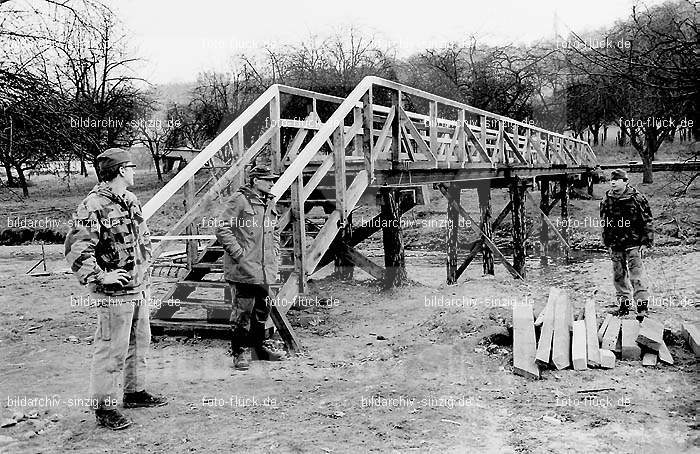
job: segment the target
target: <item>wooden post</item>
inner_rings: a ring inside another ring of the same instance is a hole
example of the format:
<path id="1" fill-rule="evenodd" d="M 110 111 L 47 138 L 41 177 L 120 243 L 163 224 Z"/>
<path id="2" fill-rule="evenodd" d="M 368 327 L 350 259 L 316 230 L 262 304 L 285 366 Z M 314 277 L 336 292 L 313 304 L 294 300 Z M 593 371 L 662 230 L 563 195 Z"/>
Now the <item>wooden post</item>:
<path id="1" fill-rule="evenodd" d="M 545 220 L 545 215 L 541 215 L 541 227 L 539 236 L 541 260 L 545 265 L 547 260 L 548 246 L 549 236 L 548 225 Z M 547 215 L 549 214 L 550 194 L 550 182 L 546 179 L 540 180 L 540 210 Z"/>
<path id="2" fill-rule="evenodd" d="M 341 123 L 333 133 L 334 159 L 335 192 L 336 204 L 336 208 L 340 214 L 340 222 L 344 223 L 347 219 L 346 198 L 346 175 L 345 160 L 346 162 L 343 125 Z"/>
<path id="3" fill-rule="evenodd" d="M 281 142 L 280 111 L 280 94 L 278 91 L 277 95 L 272 98 L 270 102 L 270 116 L 272 123 L 273 134 L 270 141 L 271 145 L 270 152 L 271 150 L 271 166 L 274 172 L 280 174 L 282 170 L 281 159 Z"/>
<path id="4" fill-rule="evenodd" d="M 480 124 L 481 134 L 480 139 L 481 145 L 483 150 L 487 150 L 487 140 L 486 142 L 487 134 L 487 121 L 486 116 L 481 116 L 480 119 Z"/>
<path id="5" fill-rule="evenodd" d="M 385 260 L 385 276 L 384 287 L 388 288 L 402 285 L 408 281 L 405 265 L 404 245 L 402 235 L 402 230 L 400 224 L 401 218 L 400 213 L 396 199 L 397 193 L 393 188 L 380 188 L 381 204 L 381 212 L 382 220 L 386 227 L 383 227 L 383 241 Z"/>
<path id="6" fill-rule="evenodd" d="M 447 285 L 455 284 L 457 280 L 458 258 L 458 240 L 459 212 L 458 207 L 448 202 L 447 207 L 447 229 L 446 233 L 447 253 L 446 265 L 447 271 Z M 448 188 L 447 196 L 449 200 L 454 200 L 457 204 L 461 204 L 461 188 L 458 184 L 452 183 Z"/>
<path id="7" fill-rule="evenodd" d="M 469 154 L 469 150 L 466 144 L 466 132 L 463 128 L 467 128 L 465 110 L 460 109 L 458 113 L 458 124 L 457 131 L 459 132 L 457 144 L 457 150 L 456 155 L 459 161 L 462 163 L 469 161 L 471 161 L 471 157 Z"/>
<path id="8" fill-rule="evenodd" d="M 369 178 L 369 182 L 373 183 L 375 179 L 374 170 L 374 137 L 373 139 L 374 132 L 373 123 L 374 125 L 372 99 L 372 88 L 370 87 L 363 97 L 363 113 L 363 126 L 362 145 L 365 163 L 365 167 L 368 172 Z"/>
<path id="9" fill-rule="evenodd" d="M 490 181 L 485 184 L 481 184 L 477 186 L 477 190 L 479 202 L 481 224 L 481 228 L 484 233 L 484 236 L 492 237 L 491 207 L 490 186 Z M 482 243 L 483 273 L 486 274 L 494 275 L 494 263 L 493 254 L 484 241 Z"/>
<path id="10" fill-rule="evenodd" d="M 348 259 L 346 255 L 341 252 L 335 254 L 334 262 L 335 264 L 335 273 L 336 277 L 342 280 L 352 280 L 354 275 L 354 263 Z M 344 227 L 339 231 L 339 238 L 342 243 L 346 244 L 350 244 L 353 229 L 352 226 L 352 216 L 348 215 L 347 221 Z"/>
<path id="11" fill-rule="evenodd" d="M 392 139 L 391 146 L 391 154 L 392 168 L 397 169 L 400 159 L 400 154 L 401 148 L 400 144 L 401 140 L 399 107 L 401 103 L 401 91 L 391 91 L 391 100 L 392 104 L 395 108 L 395 114 L 393 118 L 391 129 L 391 135 Z"/>
<path id="12" fill-rule="evenodd" d="M 362 138 L 357 132 L 352 138 L 353 142 L 353 156 L 362 156 L 362 151 L 363 147 Z M 362 108 L 356 106 L 353 110 L 353 127 L 357 124 L 362 124 L 363 120 Z"/>
<path id="13" fill-rule="evenodd" d="M 299 293 L 305 293 L 307 282 L 307 277 L 305 265 L 306 259 L 306 242 L 304 201 L 301 195 L 303 192 L 303 178 L 300 174 L 293 182 L 291 188 L 291 207 L 293 242 L 294 262 L 295 270 L 298 275 L 298 289 Z"/>
<path id="14" fill-rule="evenodd" d="M 568 206 L 569 202 L 569 189 L 568 176 L 565 174 L 560 177 L 560 194 L 561 214 L 561 218 L 562 226 L 561 235 L 568 244 L 569 241 L 570 227 Z"/>
<path id="15" fill-rule="evenodd" d="M 524 186 L 517 177 L 512 179 L 509 190 L 512 207 L 511 213 L 512 217 L 513 241 L 513 266 L 518 273 L 525 279 L 525 229 Z"/>
<path id="16" fill-rule="evenodd" d="M 192 270 L 193 265 L 196 263 L 198 255 L 198 240 L 186 240 L 186 257 L 188 270 Z M 184 202 L 185 213 L 193 206 L 195 195 L 195 186 L 194 177 L 192 177 L 185 183 L 184 190 L 185 195 Z M 198 230 L 192 222 L 186 227 L 185 232 L 186 235 L 196 235 Z"/>
<path id="17" fill-rule="evenodd" d="M 429 120 L 430 122 L 429 127 L 430 149 L 431 153 L 435 156 L 437 156 L 438 150 L 438 141 L 437 109 L 437 102 L 432 100 L 429 104 Z"/>

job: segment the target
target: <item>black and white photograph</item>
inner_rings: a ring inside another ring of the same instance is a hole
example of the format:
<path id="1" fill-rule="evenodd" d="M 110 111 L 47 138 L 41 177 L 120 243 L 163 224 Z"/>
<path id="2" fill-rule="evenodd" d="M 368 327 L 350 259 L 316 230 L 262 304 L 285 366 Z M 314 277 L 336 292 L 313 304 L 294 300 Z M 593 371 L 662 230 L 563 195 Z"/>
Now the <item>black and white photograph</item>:
<path id="1" fill-rule="evenodd" d="M 700 5 L 692 0 L 518 0 L 415 2 L 348 1 L 0 0 L 0 454 L 84 453 L 308 453 L 667 454 L 700 452 L 700 148 Z"/>

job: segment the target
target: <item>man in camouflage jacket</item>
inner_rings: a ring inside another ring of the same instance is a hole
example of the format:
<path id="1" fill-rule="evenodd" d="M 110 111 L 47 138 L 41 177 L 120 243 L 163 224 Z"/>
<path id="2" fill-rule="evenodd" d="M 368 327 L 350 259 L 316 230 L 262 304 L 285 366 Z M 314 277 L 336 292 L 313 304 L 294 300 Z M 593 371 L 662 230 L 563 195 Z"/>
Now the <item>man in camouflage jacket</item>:
<path id="1" fill-rule="evenodd" d="M 619 168 L 611 172 L 611 188 L 605 195 L 600 205 L 600 215 L 603 227 L 602 235 L 604 244 L 608 249 L 613 265 L 614 284 L 616 291 L 616 299 L 620 305 L 619 314 L 624 316 L 629 312 L 632 301 L 636 301 L 637 317 L 641 320 L 647 313 L 649 296 L 642 256 L 643 250 L 653 245 L 653 237 L 652 214 L 647 200 L 639 191 L 628 185 L 627 173 Z"/>
<path id="2" fill-rule="evenodd" d="M 113 147 L 97 157 L 98 170 L 103 181 L 94 187 L 78 207 L 65 241 L 65 258 L 81 284 L 87 286 L 90 304 L 98 307 L 98 325 L 94 340 L 95 349 L 92 360 L 90 387 L 98 424 L 116 430 L 128 427 L 132 423 L 117 410 L 117 384 L 123 372 L 124 408 L 161 406 L 167 403 L 164 398 L 145 392 L 146 355 L 150 342 L 149 303 L 150 297 L 148 267 L 151 256 L 150 234 L 136 196 L 126 188 L 133 185 L 135 167 L 126 151 Z"/>

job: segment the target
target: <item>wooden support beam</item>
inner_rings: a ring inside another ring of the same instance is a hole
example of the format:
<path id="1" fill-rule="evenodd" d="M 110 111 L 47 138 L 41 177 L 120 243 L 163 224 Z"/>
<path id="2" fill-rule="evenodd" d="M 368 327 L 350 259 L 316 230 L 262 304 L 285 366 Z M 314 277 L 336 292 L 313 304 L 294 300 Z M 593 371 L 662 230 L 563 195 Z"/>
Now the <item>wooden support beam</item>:
<path id="1" fill-rule="evenodd" d="M 354 248 L 343 242 L 339 242 L 339 247 L 341 250 L 341 254 L 348 260 L 356 265 L 381 282 L 385 281 L 385 269 L 370 260 Z"/>
<path id="2" fill-rule="evenodd" d="M 298 292 L 303 294 L 306 290 L 307 280 L 307 274 L 304 267 L 306 260 L 306 228 L 304 198 L 300 195 L 303 191 L 303 185 L 302 174 L 292 182 L 291 191 L 291 216 L 293 220 L 292 226 L 293 230 L 294 265 L 299 277 L 298 282 Z"/>
<path id="3" fill-rule="evenodd" d="M 340 253 L 336 253 L 335 260 L 335 276 L 342 280 L 352 280 L 354 275 L 354 265 L 356 262 L 349 257 L 345 250 L 341 250 Z M 345 244 L 352 238 L 352 232 L 353 228 L 352 221 L 352 215 L 348 214 L 348 219 L 344 227 L 340 231 L 336 240 Z"/>
<path id="4" fill-rule="evenodd" d="M 430 152 L 434 159 L 437 155 L 438 151 L 437 141 L 438 135 L 438 127 L 437 123 L 438 109 L 436 101 L 429 101 L 429 132 L 430 148 Z"/>
<path id="5" fill-rule="evenodd" d="M 356 106 L 353 110 L 353 126 L 349 132 L 352 132 L 353 150 L 352 156 L 363 156 L 363 143 L 362 138 L 357 132 L 364 130 L 363 115 L 362 108 Z"/>
<path id="6" fill-rule="evenodd" d="M 506 145 L 507 143 L 509 147 L 515 156 L 521 164 L 525 165 L 529 164 L 527 162 L 520 152 L 515 142 L 504 132 L 503 131 L 503 135 Z"/>
<path id="7" fill-rule="evenodd" d="M 482 231 L 483 231 L 485 236 L 490 238 L 493 234 L 493 227 L 491 223 L 491 189 L 489 183 L 477 187 L 477 192 L 478 196 Z M 493 255 L 490 249 L 484 245 L 484 238 L 482 238 L 483 273 L 486 275 L 495 275 Z M 508 207 L 512 207 L 512 203 L 509 203 Z"/>
<path id="8" fill-rule="evenodd" d="M 563 245 L 567 250 L 571 249 L 568 243 L 564 237 L 559 233 L 556 227 L 545 213 L 541 209 L 536 202 L 529 193 L 530 192 L 525 191 L 526 197 L 530 200 L 532 204 L 540 213 L 543 223 L 541 228 L 546 230 L 547 226 L 551 227 Z M 548 185 L 548 183 L 542 182 L 543 185 Z"/>
<path id="9" fill-rule="evenodd" d="M 474 145 L 481 157 L 483 161 L 493 165 L 493 161 L 486 151 L 485 146 L 485 139 L 486 135 L 485 128 L 482 128 L 482 141 L 479 141 L 466 123 L 463 123 L 463 127 L 467 137 Z"/>
<path id="10" fill-rule="evenodd" d="M 400 214 L 396 198 L 399 192 L 392 188 L 380 188 L 380 206 L 382 218 L 386 221 L 386 227 L 383 227 L 383 240 L 385 263 L 385 272 L 384 287 L 389 288 L 403 285 L 408 282 L 408 279 L 405 266 L 405 258 L 403 237 L 400 222 Z"/>
<path id="11" fill-rule="evenodd" d="M 407 115 L 403 108 L 399 106 L 399 113 L 404 125 L 408 128 L 407 129 L 411 136 L 417 144 L 419 151 L 431 162 L 436 162 L 437 159 L 435 155 L 431 150 L 431 149 L 425 142 L 420 133 L 417 129 L 415 125 L 410 119 Z M 437 145 L 437 136 L 435 142 Z"/>
<path id="12" fill-rule="evenodd" d="M 460 109 L 458 113 L 458 120 L 459 124 L 455 133 L 455 137 L 457 138 L 457 147 L 456 156 L 459 162 L 472 162 L 471 154 L 466 146 L 465 117 L 465 110 Z"/>
<path id="13" fill-rule="evenodd" d="M 455 284 L 457 280 L 458 250 L 459 211 L 454 204 L 448 203 L 447 208 L 447 226 L 446 233 L 447 255 L 446 263 L 447 277 L 447 285 Z M 461 202 L 461 187 L 457 184 L 451 184 L 448 188 L 447 200 L 455 201 L 458 207 Z"/>
<path id="14" fill-rule="evenodd" d="M 513 267 L 521 276 L 525 277 L 526 270 L 525 267 L 525 210 L 524 206 L 525 196 L 525 187 L 518 178 L 513 178 L 509 190 L 512 207 L 511 213 L 512 217 L 513 253 Z"/>
<path id="15" fill-rule="evenodd" d="M 470 227 L 478 234 L 482 236 L 487 245 L 494 254 L 514 277 L 518 279 L 523 279 L 521 275 L 517 272 L 489 237 L 485 236 L 482 230 L 480 229 L 475 221 L 461 205 L 457 204 L 462 217 L 469 222 Z M 438 186 L 442 194 L 447 198 L 447 187 L 441 183 Z M 449 201 L 448 197 L 448 203 L 454 204 L 454 201 Z"/>
<path id="16" fill-rule="evenodd" d="M 568 241 L 570 236 L 569 203 L 569 184 L 567 175 L 564 175 L 559 179 L 560 183 L 560 194 L 559 198 L 561 202 L 561 217 L 562 225 L 560 237 L 563 239 L 568 248 Z"/>
<path id="17" fill-rule="evenodd" d="M 362 118 L 363 116 L 363 126 L 362 145 L 365 162 L 365 168 L 368 172 L 370 183 L 373 183 L 375 179 L 374 168 L 374 162 L 375 150 L 373 141 L 374 133 L 373 100 L 372 90 L 371 86 L 365 94 L 364 94 L 362 99 L 363 103 Z M 392 122 L 388 122 L 390 126 Z M 380 147 L 377 151 L 381 151 Z"/>
<path id="18" fill-rule="evenodd" d="M 196 263 L 198 255 L 198 241 L 190 239 L 186 241 L 186 253 L 187 269 L 192 270 L 194 264 Z M 193 176 L 184 186 L 185 197 L 184 198 L 184 210 L 186 213 L 188 209 L 193 206 L 195 195 L 195 181 Z M 185 235 L 194 235 L 198 234 L 198 230 L 194 225 L 194 223 L 190 223 L 185 230 Z"/>
<path id="19" fill-rule="evenodd" d="M 242 172 L 246 164 L 261 151 L 262 147 L 269 141 L 273 134 L 273 128 L 270 128 L 261 135 L 249 149 L 245 151 L 238 161 L 229 168 L 219 180 L 214 183 L 207 191 L 168 231 L 165 235 L 170 236 L 179 235 L 185 228 L 204 213 L 211 209 L 213 201 L 216 200 L 222 190 L 238 178 L 239 173 Z M 163 250 L 163 245 L 159 244 L 153 250 L 151 262 L 153 264 Z"/>
<path id="20" fill-rule="evenodd" d="M 540 206 L 541 228 L 539 237 L 540 245 L 540 251 L 541 257 L 545 258 L 548 253 L 548 246 L 549 238 L 548 225 L 545 220 L 548 216 L 549 211 L 550 184 L 548 180 L 540 181 Z"/>
<path id="21" fill-rule="evenodd" d="M 343 128 L 341 124 L 336 130 L 333 138 L 334 148 L 333 152 L 334 156 L 335 197 L 336 199 L 336 210 L 338 210 L 340 215 L 340 222 L 344 224 L 347 220 L 346 193 L 345 143 L 344 140 Z"/>
<path id="22" fill-rule="evenodd" d="M 301 349 L 301 345 L 288 320 L 284 312 L 281 311 L 276 305 L 272 305 L 270 313 L 271 318 L 275 325 L 281 337 L 284 341 L 289 351 L 293 353 L 297 352 Z"/>
<path id="23" fill-rule="evenodd" d="M 401 117 L 398 113 L 401 106 L 401 92 L 397 90 L 392 90 L 390 93 L 391 103 L 393 108 L 396 113 L 391 123 L 391 146 L 390 150 L 391 156 L 392 168 L 396 169 L 400 160 L 400 156 L 401 148 L 400 144 L 401 140 Z"/>
<path id="24" fill-rule="evenodd" d="M 457 270 L 457 279 L 461 276 L 473 259 L 482 249 L 485 242 L 482 236 L 473 242 L 469 253 L 462 264 L 461 264 Z M 491 226 L 492 232 L 496 230 L 500 224 L 507 216 L 511 210 L 512 204 L 509 202 L 501 212 Z M 489 254 L 492 254 L 491 250 L 489 248 Z"/>
<path id="25" fill-rule="evenodd" d="M 280 106 L 280 93 L 278 92 L 274 98 L 270 102 L 270 109 L 271 129 L 273 130 L 273 134 L 271 138 L 271 146 L 270 150 L 271 154 L 271 166 L 274 172 L 278 174 L 282 173 L 281 140 Z"/>
<path id="26" fill-rule="evenodd" d="M 540 371 L 535 361 L 536 351 L 537 350 L 533 320 L 533 312 L 531 304 L 513 304 L 513 373 L 527 378 L 540 379 Z"/>

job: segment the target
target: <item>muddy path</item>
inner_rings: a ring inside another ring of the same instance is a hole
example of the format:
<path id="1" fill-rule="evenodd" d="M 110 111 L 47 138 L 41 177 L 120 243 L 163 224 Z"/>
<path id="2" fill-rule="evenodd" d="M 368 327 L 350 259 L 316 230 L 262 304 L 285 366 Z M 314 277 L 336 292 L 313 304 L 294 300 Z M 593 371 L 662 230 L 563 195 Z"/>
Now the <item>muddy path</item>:
<path id="1" fill-rule="evenodd" d="M 679 342 L 669 345 L 677 364 L 643 369 L 640 362 L 618 362 L 614 370 L 545 371 L 543 381 L 529 381 L 511 374 L 512 353 L 507 334 L 512 302 L 530 298 L 538 311 L 544 304 L 550 284 L 565 287 L 578 310 L 590 296 L 598 301 L 598 312 L 611 310 L 612 285 L 607 258 L 597 255 L 572 264 L 559 263 L 544 267 L 531 263 L 527 283 L 516 282 L 499 266 L 494 277 L 480 277 L 480 265 L 472 266 L 458 286 L 444 287 L 444 256 L 410 251 L 407 271 L 416 284 L 384 293 L 360 270 L 354 282 L 338 282 L 321 274 L 312 281 L 310 294 L 329 299 L 332 304 L 312 305 L 289 313 L 306 351 L 280 364 L 255 363 L 248 372 L 233 371 L 225 340 L 162 335 L 155 338 L 149 364 L 149 388 L 172 399 L 165 408 L 126 411 L 136 422 L 129 430 L 115 433 L 96 428 L 92 414 L 86 406 L 87 380 L 96 316 L 90 308 L 71 306 L 71 297 L 81 290 L 71 275 L 32 277 L 22 275 L 36 260 L 30 247 L 4 248 L 0 257 L 0 359 L 0 420 L 18 411 L 37 417 L 0 430 L 0 435 L 18 440 L 0 447 L 0 452 L 151 452 L 155 453 L 218 452 L 452 452 L 527 453 L 568 452 L 693 452 L 700 448 L 697 417 L 698 369 L 688 349 Z M 647 261 L 651 285 L 659 304 L 652 307 L 652 314 L 676 333 L 682 320 L 698 320 L 700 252 L 685 248 L 656 249 Z M 62 268 L 60 247 L 48 249 L 50 270 Z M 576 391 L 610 387 L 610 391 L 580 394 Z M 38 405 L 20 405 L 42 397 L 50 397 Z"/>

